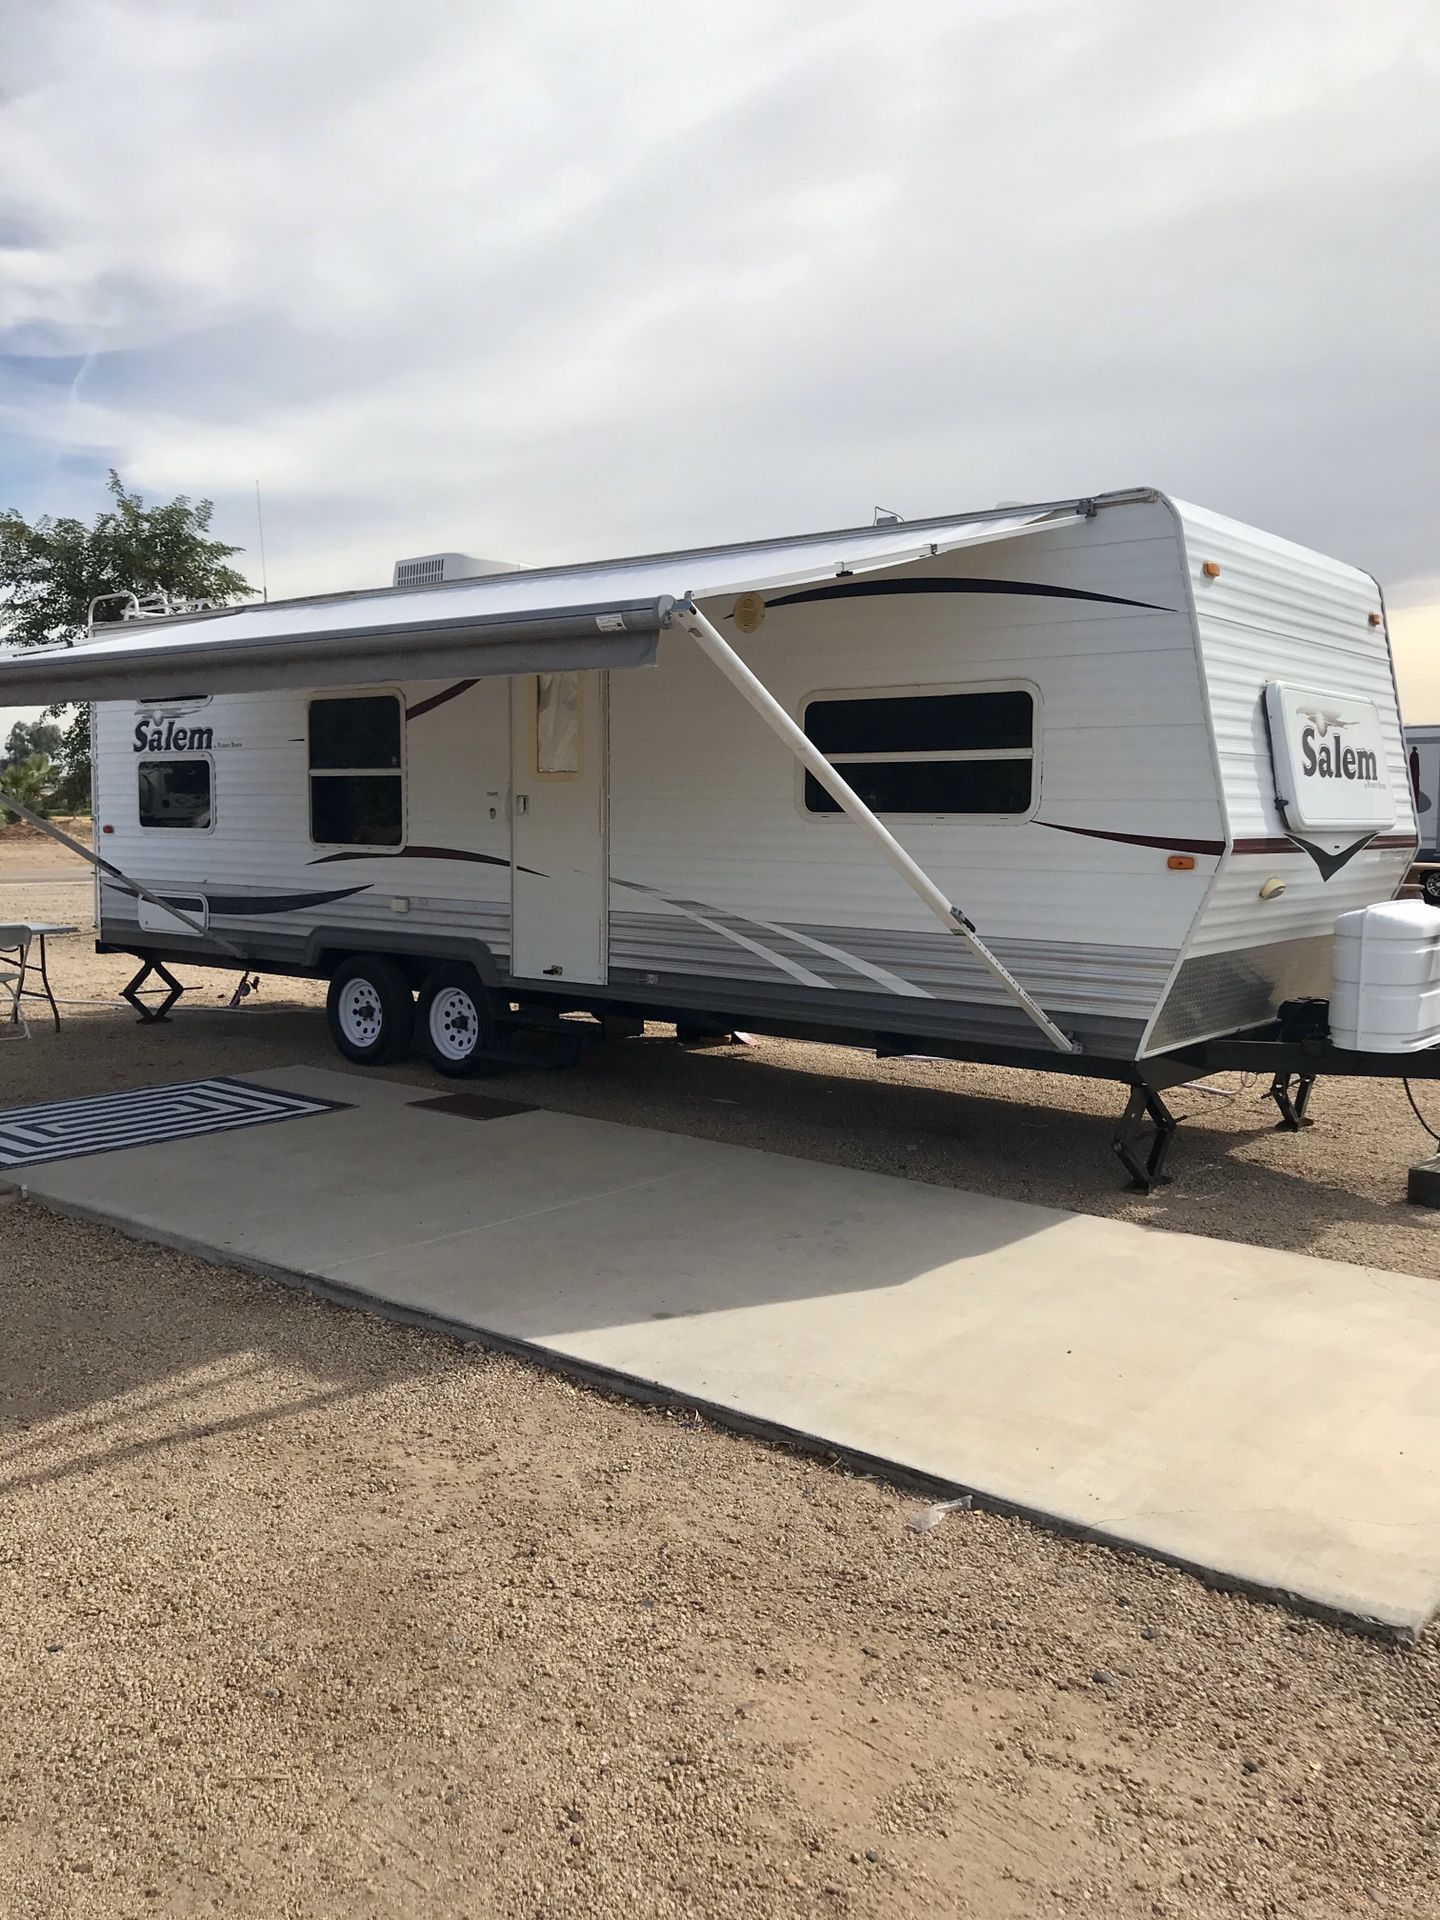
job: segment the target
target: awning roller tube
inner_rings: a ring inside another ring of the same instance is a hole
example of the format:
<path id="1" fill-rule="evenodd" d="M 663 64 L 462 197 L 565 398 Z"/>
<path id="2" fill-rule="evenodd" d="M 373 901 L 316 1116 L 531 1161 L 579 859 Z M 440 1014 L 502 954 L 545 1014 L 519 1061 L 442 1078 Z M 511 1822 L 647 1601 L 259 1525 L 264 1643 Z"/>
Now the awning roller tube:
<path id="1" fill-rule="evenodd" d="M 121 699 L 156 699 L 191 694 L 355 685 L 378 680 L 420 681 L 504 676 L 519 673 L 653 666 L 660 632 L 673 601 L 662 597 L 635 603 L 432 622 L 421 628 L 379 625 L 197 645 L 193 626 L 170 641 L 138 623 L 124 637 L 75 647 L 38 650 L 0 661 L 0 691 L 14 704 Z"/>

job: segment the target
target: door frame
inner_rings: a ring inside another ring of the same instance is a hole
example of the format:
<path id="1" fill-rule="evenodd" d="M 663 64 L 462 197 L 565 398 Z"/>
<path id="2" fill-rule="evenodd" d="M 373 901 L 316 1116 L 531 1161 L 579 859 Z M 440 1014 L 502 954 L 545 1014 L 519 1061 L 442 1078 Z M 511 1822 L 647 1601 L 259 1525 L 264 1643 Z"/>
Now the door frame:
<path id="1" fill-rule="evenodd" d="M 518 897 L 517 818 L 522 800 L 539 787 L 547 790 L 572 786 L 583 778 L 587 755 L 593 752 L 598 756 L 596 836 L 601 883 L 598 922 L 598 980 L 573 982 L 579 987 L 605 986 L 608 982 L 610 881 L 610 787 L 609 672 L 600 668 L 576 669 L 581 769 L 579 773 L 544 774 L 538 770 L 537 739 L 538 674 L 511 675 L 509 710 L 510 757 L 509 762 L 510 973 L 512 978 L 536 979 L 540 976 L 519 974 L 516 949 L 521 918 Z M 523 758 L 519 747 L 523 723 Z"/>

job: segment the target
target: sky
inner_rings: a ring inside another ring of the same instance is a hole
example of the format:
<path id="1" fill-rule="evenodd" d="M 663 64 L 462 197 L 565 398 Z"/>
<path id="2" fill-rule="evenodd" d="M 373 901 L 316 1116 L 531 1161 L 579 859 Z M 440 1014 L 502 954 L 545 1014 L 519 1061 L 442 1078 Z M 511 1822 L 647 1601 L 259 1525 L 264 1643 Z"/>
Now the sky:
<path id="1" fill-rule="evenodd" d="M 205 0 L 0 0 L 0 508 L 90 517 L 112 466 L 151 500 L 207 496 L 258 587 L 255 486 L 260 483 L 271 596 L 388 583 L 395 557 L 444 548 L 533 564 L 864 522 L 878 504 L 912 516 L 1151 484 L 1367 567 L 1385 584 L 1407 720 L 1440 721 L 1440 17 L 1433 0 L 1090 0 L 732 0 L 709 8 L 673 0 Z"/>

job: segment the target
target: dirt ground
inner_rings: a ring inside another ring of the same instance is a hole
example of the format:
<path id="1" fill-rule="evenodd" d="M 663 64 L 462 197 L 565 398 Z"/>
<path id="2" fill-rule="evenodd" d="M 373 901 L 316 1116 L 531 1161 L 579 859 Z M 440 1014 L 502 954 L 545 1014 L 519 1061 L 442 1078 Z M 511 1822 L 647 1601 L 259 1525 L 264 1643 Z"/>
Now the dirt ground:
<path id="1" fill-rule="evenodd" d="M 580 1916 L 978 1916 L 1440 1916 L 1440 1668 L 1435 1637 L 1395 1650 L 1205 1588 L 1188 1576 L 975 1511 L 914 1532 L 915 1498 L 672 1415 L 642 1411 L 501 1359 L 14 1203 L 0 1206 L 6 1337 L 0 1345 L 0 1912 L 22 1916 Z M 1114 1088 L 780 1044 L 688 1055 L 658 1028 L 643 1040 L 591 1048 L 573 1073 L 507 1079 L 544 1105 L 1431 1275 L 1439 1247 L 1429 1215 L 1403 1206 L 1404 1172 L 1427 1142 L 1393 1088 L 1322 1085 L 1309 1133 L 1277 1136 L 1260 1087 L 1188 1097 L 1173 1186 L 1149 1202 L 1122 1194 L 1108 1146 Z M 229 977 L 179 969 L 199 989 L 167 1027 L 144 1030 L 112 998 L 132 965 L 92 954 L 82 933 L 51 948 L 64 1026 L 0 1044 L 0 1104 L 309 1060 L 332 1065 L 316 987 L 273 980 L 232 1013 Z M 0 834 L 0 915 L 87 923 L 91 896 L 56 848 Z"/>

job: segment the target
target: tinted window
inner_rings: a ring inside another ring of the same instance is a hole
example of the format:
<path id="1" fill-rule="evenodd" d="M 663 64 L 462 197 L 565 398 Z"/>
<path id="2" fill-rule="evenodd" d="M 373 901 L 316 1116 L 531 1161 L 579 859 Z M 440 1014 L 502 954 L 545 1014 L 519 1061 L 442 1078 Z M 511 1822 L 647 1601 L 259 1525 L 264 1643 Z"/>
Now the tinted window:
<path id="1" fill-rule="evenodd" d="M 332 845 L 395 846 L 401 845 L 403 817 L 401 779 L 398 775 L 324 775 L 311 778 L 311 837 L 316 843 Z"/>
<path id="2" fill-rule="evenodd" d="M 909 762 L 901 761 L 834 762 L 838 771 L 867 806 L 877 813 L 985 813 L 1016 814 L 1028 811 L 1031 800 L 1032 765 L 1029 759 L 998 761 Z M 838 804 L 812 775 L 805 774 L 805 803 L 809 812 L 840 812 Z"/>
<path id="3" fill-rule="evenodd" d="M 1033 802 L 1034 756 L 1034 701 L 1026 690 L 1008 689 L 958 693 L 888 695 L 877 692 L 809 702 L 803 729 L 867 806 L 881 815 L 1014 815 L 1027 813 Z M 817 779 L 805 775 L 804 805 L 812 813 L 837 813 L 841 809 Z"/>
<path id="4" fill-rule="evenodd" d="M 398 769 L 401 764 L 401 724 L 399 699 L 389 695 L 311 701 L 309 716 L 309 761 L 312 769 L 342 770 L 363 769 Z"/>
<path id="5" fill-rule="evenodd" d="M 1032 742 L 1033 700 L 1023 689 L 969 694 L 946 694 L 888 697 L 865 696 L 812 702 L 807 710 L 805 732 L 828 757 L 849 753 L 1030 748 Z"/>
<path id="6" fill-rule="evenodd" d="M 137 763 L 139 823 L 144 828 L 207 830 L 212 822 L 212 767 L 208 759 L 192 758 L 161 761 L 141 761 Z"/>
<path id="7" fill-rule="evenodd" d="M 402 727 L 401 704 L 396 695 L 380 695 L 312 700 L 309 710 L 309 748 L 311 839 L 321 845 L 384 847 L 399 846 L 403 841 Z"/>

